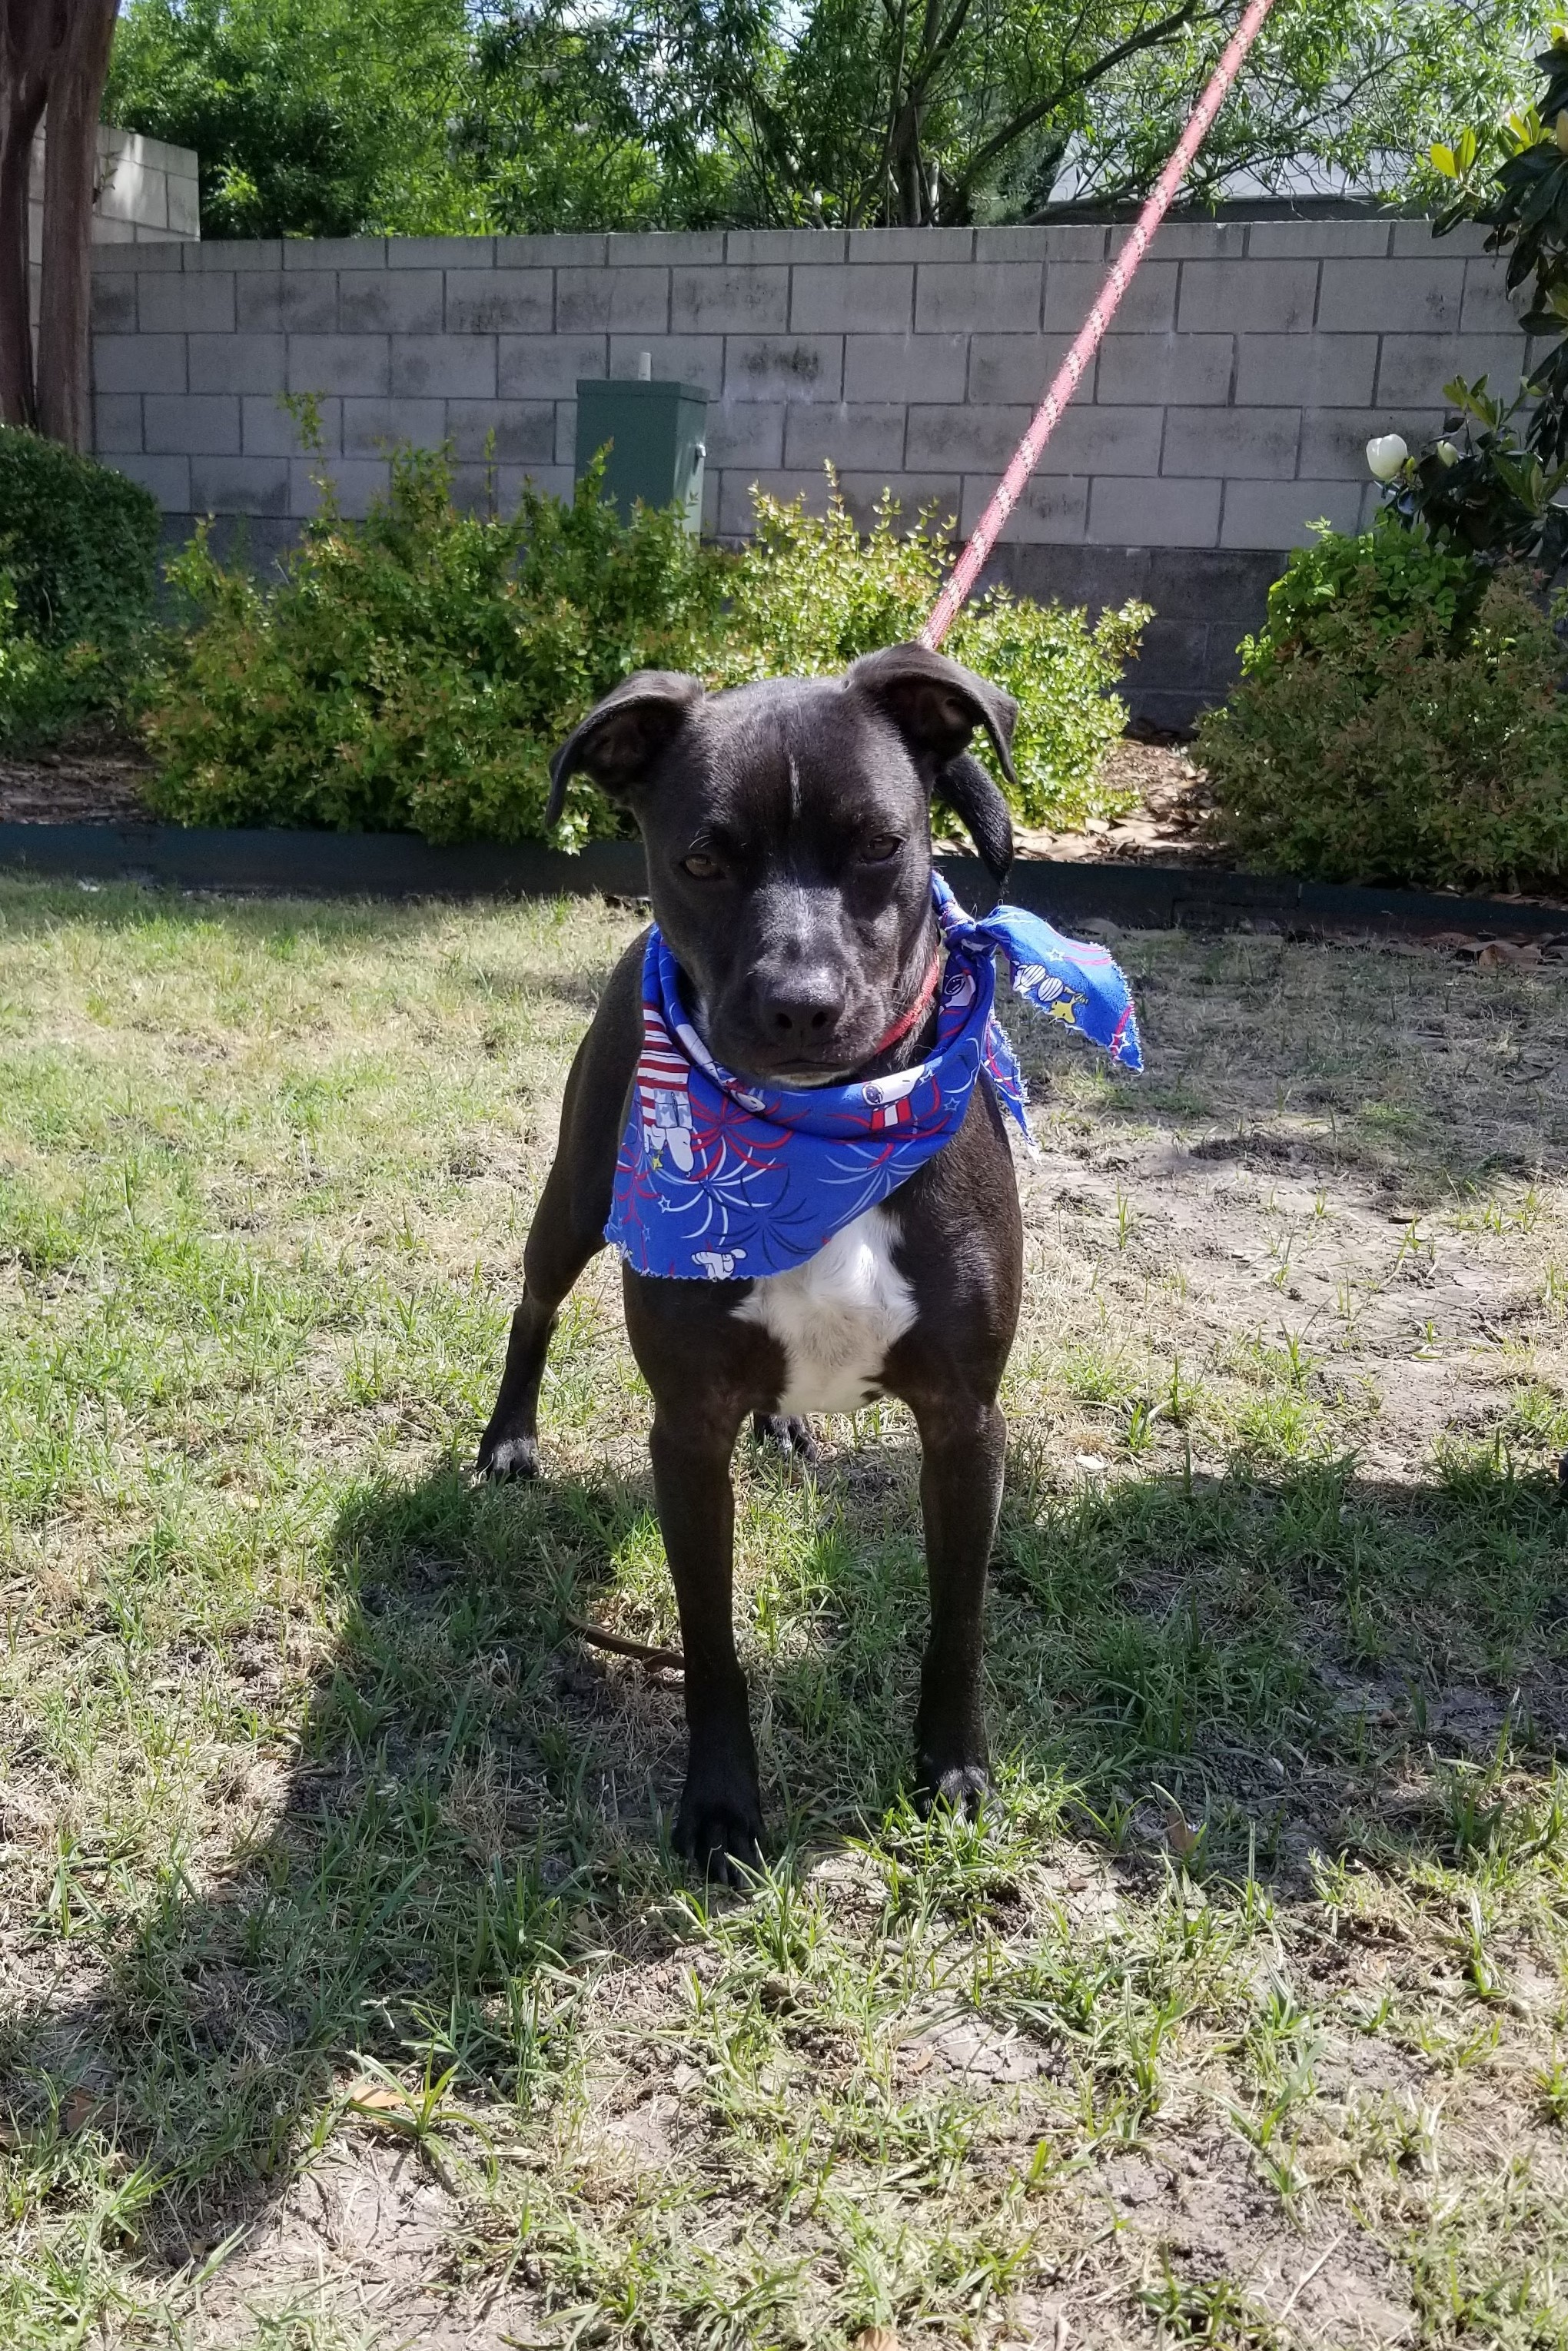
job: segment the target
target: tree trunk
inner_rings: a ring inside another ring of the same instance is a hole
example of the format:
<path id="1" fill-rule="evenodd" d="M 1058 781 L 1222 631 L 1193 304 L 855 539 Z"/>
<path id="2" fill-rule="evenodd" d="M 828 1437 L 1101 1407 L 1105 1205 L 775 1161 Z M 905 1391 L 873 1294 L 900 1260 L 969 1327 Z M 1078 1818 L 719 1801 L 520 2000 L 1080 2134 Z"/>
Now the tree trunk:
<path id="1" fill-rule="evenodd" d="M 925 175 L 921 150 L 921 108 L 917 98 L 910 94 L 904 99 L 894 120 L 890 156 L 895 213 L 893 225 L 917 226 L 925 225 L 927 211 Z"/>
<path id="2" fill-rule="evenodd" d="M 67 0 L 67 37 L 50 80 L 47 112 L 42 288 L 37 369 L 37 413 L 40 431 L 78 451 L 90 447 L 90 244 L 97 126 L 120 0 Z"/>
<path id="3" fill-rule="evenodd" d="M 0 421 L 18 426 L 36 423 L 29 281 L 28 191 L 32 143 L 46 104 L 48 28 L 46 10 L 34 0 L 0 0 Z"/>

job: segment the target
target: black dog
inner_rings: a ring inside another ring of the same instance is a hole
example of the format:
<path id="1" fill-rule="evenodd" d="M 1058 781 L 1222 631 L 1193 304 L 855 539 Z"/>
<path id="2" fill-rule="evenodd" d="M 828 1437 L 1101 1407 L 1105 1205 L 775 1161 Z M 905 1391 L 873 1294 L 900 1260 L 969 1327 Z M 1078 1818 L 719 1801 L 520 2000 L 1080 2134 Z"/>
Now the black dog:
<path id="1" fill-rule="evenodd" d="M 626 1269 L 622 1290 L 631 1344 L 655 1401 L 651 1447 L 658 1510 L 681 1618 L 690 1757 L 674 1835 L 679 1851 L 720 1876 L 758 1861 L 762 1822 L 756 1754 L 732 1628 L 733 1447 L 748 1415 L 791 1447 L 809 1447 L 802 1414 L 852 1409 L 885 1393 L 905 1401 L 916 1420 L 932 1613 L 915 1733 L 923 1793 L 975 1808 L 988 1782 L 980 1684 L 984 1588 L 1002 1486 L 1006 1424 L 995 1400 L 1019 1312 L 1022 1228 L 1009 1146 L 994 1096 L 979 1082 L 956 1135 L 909 1179 L 797 1270 L 755 1281 L 651 1279 Z M 936 1033 L 929 801 L 940 796 L 966 822 L 999 889 L 1012 860 L 1011 825 L 1003 795 L 965 746 L 983 727 L 1010 780 L 1011 698 L 944 657 L 913 643 L 856 662 L 841 681 L 763 683 L 709 696 L 691 676 L 650 672 L 631 677 L 585 719 L 555 758 L 553 810 L 579 769 L 632 811 L 645 841 L 652 903 L 708 1051 L 729 1070 L 788 1087 L 874 1078 L 921 1060 Z M 496 1477 L 535 1476 L 538 1392 L 559 1308 L 602 1239 L 642 1034 L 640 938 L 616 967 L 567 1081 L 559 1147 L 524 1252 L 526 1285 L 477 1467 Z"/>

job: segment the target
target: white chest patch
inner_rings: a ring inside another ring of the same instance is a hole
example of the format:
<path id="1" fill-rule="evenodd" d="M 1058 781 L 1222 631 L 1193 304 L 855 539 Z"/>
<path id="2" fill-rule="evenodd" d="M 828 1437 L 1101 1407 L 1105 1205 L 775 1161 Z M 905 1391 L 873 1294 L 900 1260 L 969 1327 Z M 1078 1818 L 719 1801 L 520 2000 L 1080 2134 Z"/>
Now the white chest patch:
<path id="1" fill-rule="evenodd" d="M 775 1408 L 782 1415 L 854 1411 L 871 1400 L 890 1349 L 917 1318 L 910 1286 L 893 1262 L 894 1225 L 885 1211 L 878 1207 L 865 1212 L 838 1232 L 812 1259 L 788 1271 L 758 1280 L 748 1296 L 735 1310 L 739 1318 L 758 1324 L 779 1343 L 786 1356 L 785 1381 Z"/>

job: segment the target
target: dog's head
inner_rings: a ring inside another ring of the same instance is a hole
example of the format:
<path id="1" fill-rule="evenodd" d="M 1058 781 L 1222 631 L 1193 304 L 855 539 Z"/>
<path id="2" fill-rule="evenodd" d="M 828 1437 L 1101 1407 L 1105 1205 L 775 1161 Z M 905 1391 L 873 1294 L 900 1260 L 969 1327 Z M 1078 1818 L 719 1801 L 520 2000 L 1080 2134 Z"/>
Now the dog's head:
<path id="1" fill-rule="evenodd" d="M 940 797 L 962 818 L 999 890 L 1012 861 L 1012 827 L 1004 796 L 967 746 L 983 729 L 1007 778 L 1017 705 L 1008 695 L 945 657 L 912 643 L 858 661 L 841 680 L 764 682 L 710 695 L 690 675 L 644 672 L 630 677 L 581 722 L 553 761 L 550 821 L 558 817 L 568 781 L 580 770 L 632 812 L 644 839 L 653 913 L 693 990 L 695 1013 L 712 1053 L 727 1067 L 788 1084 L 834 1082 L 862 1063 L 915 999 L 929 963 L 932 939 L 930 802 Z"/>

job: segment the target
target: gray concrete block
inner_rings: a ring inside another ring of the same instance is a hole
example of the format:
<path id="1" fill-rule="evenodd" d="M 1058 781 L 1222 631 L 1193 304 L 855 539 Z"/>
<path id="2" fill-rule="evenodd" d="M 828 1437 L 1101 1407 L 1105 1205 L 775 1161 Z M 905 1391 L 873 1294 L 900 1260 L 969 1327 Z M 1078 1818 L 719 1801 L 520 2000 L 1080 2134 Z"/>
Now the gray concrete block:
<path id="1" fill-rule="evenodd" d="M 498 394 L 503 399 L 552 399 L 572 394 L 578 378 L 602 377 L 607 373 L 607 340 L 603 335 L 580 337 L 563 336 L 500 337 L 498 343 Z"/>
<path id="2" fill-rule="evenodd" d="M 161 275 L 183 272 L 188 246 L 184 241 L 172 239 L 157 235 L 144 235 L 131 226 L 133 258 L 130 264 L 138 276 Z M 100 217 L 97 225 L 99 233 L 107 232 L 113 225 Z M 94 254 L 110 249 L 94 242 Z"/>
<path id="3" fill-rule="evenodd" d="M 1163 262 L 1188 260 L 1215 261 L 1243 258 L 1247 251 L 1248 226 L 1240 222 L 1167 219 L 1159 226 L 1150 254 Z M 1132 225 L 1112 226 L 1107 253 L 1113 258 L 1126 249 L 1132 235 Z"/>
<path id="4" fill-rule="evenodd" d="M 1116 314 L 1115 330 L 1125 333 L 1165 332 L 1174 327 L 1180 264 L 1148 261 L 1139 269 Z M 1045 329 L 1076 336 L 1105 279 L 1105 268 L 1098 263 L 1050 260 L 1046 267 L 1043 318 Z M 1217 328 L 1229 322 L 1219 320 L 1197 320 L 1194 324 Z"/>
<path id="5" fill-rule="evenodd" d="M 445 433 L 460 460 L 484 460 L 486 436 L 493 434 L 493 455 L 496 465 L 554 464 L 556 457 L 556 404 L 551 399 L 527 402 L 499 402 L 449 400 L 445 404 Z"/>
<path id="6" fill-rule="evenodd" d="M 1396 256 L 1428 256 L 1437 252 L 1466 257 L 1484 253 L 1488 231 L 1479 223 L 1463 222 L 1439 239 L 1434 236 L 1429 220 L 1396 220 L 1393 225 L 1391 250 Z"/>
<path id="7" fill-rule="evenodd" d="M 389 337 L 373 335 L 291 334 L 287 345 L 288 389 L 295 392 L 384 396 L 392 390 Z"/>
<path id="8" fill-rule="evenodd" d="M 911 324 L 915 270 L 909 263 L 825 266 L 797 263 L 791 273 L 790 326 L 798 334 L 903 330 Z"/>
<path id="9" fill-rule="evenodd" d="M 192 504 L 191 461 L 187 457 L 105 453 L 103 462 L 149 491 L 165 513 L 189 513 L 194 510 Z"/>
<path id="10" fill-rule="evenodd" d="M 387 239 L 373 237 L 348 238 L 316 238 L 292 237 L 283 240 L 282 262 L 285 272 L 335 271 L 341 269 L 361 270 L 386 266 Z"/>
<path id="11" fill-rule="evenodd" d="M 230 272 L 192 276 L 160 273 L 141 276 L 138 284 L 138 324 L 142 333 L 171 333 L 191 330 L 232 331 L 235 324 L 235 279 Z"/>
<path id="12" fill-rule="evenodd" d="M 1247 251 L 1250 259 L 1270 261 L 1336 257 L 1381 257 L 1388 253 L 1393 223 L 1387 219 L 1315 219 L 1249 225 Z"/>
<path id="13" fill-rule="evenodd" d="M 92 368 L 94 390 L 99 392 L 180 392 L 187 389 L 185 337 L 176 334 L 98 335 L 92 338 Z"/>
<path id="14" fill-rule="evenodd" d="M 1039 262 L 922 263 L 917 272 L 915 317 L 918 331 L 943 332 L 967 329 L 1022 334 L 1037 333 L 1040 324 L 1043 271 Z"/>
<path id="15" fill-rule="evenodd" d="M 973 258 L 976 231 L 968 227 L 886 228 L 851 230 L 847 254 L 851 263 L 913 262 L 916 264 L 941 262 L 965 263 Z"/>
<path id="16" fill-rule="evenodd" d="M 405 444 L 423 448 L 437 447 L 445 436 L 447 403 L 441 398 L 349 398 L 341 402 L 340 453 L 347 457 L 383 457 L 391 448 Z"/>
<path id="17" fill-rule="evenodd" d="M 724 231 L 696 232 L 657 231 L 635 233 L 612 233 L 608 239 L 607 257 L 610 266 L 659 266 L 722 265 L 726 257 Z"/>
<path id="18" fill-rule="evenodd" d="M 322 500 L 318 477 L 324 471 L 333 485 L 340 510 L 348 517 L 361 519 L 376 498 L 385 493 L 390 482 L 390 461 L 363 459 L 334 459 L 324 469 L 318 459 L 295 459 L 288 465 L 289 512 L 304 519 L 317 512 Z"/>
<path id="19" fill-rule="evenodd" d="M 1396 432 L 1415 450 L 1441 432 L 1444 411 L 1436 403 L 1424 406 L 1315 408 L 1303 414 L 1298 470 L 1303 478 L 1353 483 L 1357 496 L 1369 477 L 1364 453 L 1369 439 Z"/>
<path id="20" fill-rule="evenodd" d="M 961 402 L 965 396 L 970 340 L 962 333 L 943 336 L 888 335 L 848 335 L 844 346 L 844 397 L 852 402 L 911 401 Z"/>
<path id="21" fill-rule="evenodd" d="M 445 327 L 450 333 L 550 333 L 554 322 L 554 277 L 549 270 L 507 267 L 483 273 L 473 271 L 454 272 L 445 282 Z"/>
<path id="22" fill-rule="evenodd" d="M 200 396 L 149 393 L 143 398 L 143 446 L 149 454 L 194 456 L 239 455 L 241 446 L 238 395 L 234 394 Z"/>
<path id="23" fill-rule="evenodd" d="M 1231 393 L 1235 343 L 1228 334 L 1169 334 L 1160 335 L 1111 334 L 1102 344 L 1092 396 L 1099 404 L 1171 402 L 1190 405 L 1226 403 Z"/>
<path id="24" fill-rule="evenodd" d="M 579 333 L 593 330 L 667 332 L 669 315 L 669 270 L 653 268 L 596 269 L 563 268 L 557 273 L 556 322 L 559 331 Z"/>
<path id="25" fill-rule="evenodd" d="M 720 400 L 709 408 L 705 431 L 708 471 L 744 467 L 778 469 L 783 465 L 785 408 L 781 402 Z M 828 409 L 821 412 L 830 417 L 837 412 Z"/>
<path id="26" fill-rule="evenodd" d="M 784 330 L 789 324 L 789 275 L 787 266 L 676 267 L 672 276 L 671 326 L 675 332 L 765 332 Z"/>
<path id="27" fill-rule="evenodd" d="M 1082 540 L 1086 532 L 1090 482 L 1081 475 L 1045 475 L 1038 473 L 1030 478 L 1003 528 L 1003 539 L 1017 542 L 1070 542 Z M 966 477 L 961 511 L 961 529 L 967 534 L 973 529 L 997 485 L 989 474 Z"/>
<path id="28" fill-rule="evenodd" d="M 1324 262 L 1317 319 L 1322 331 L 1435 332 L 1458 329 L 1464 287 L 1465 265 L 1458 257 L 1439 260 L 1406 258 L 1383 260 L 1332 259 Z"/>
<path id="29" fill-rule="evenodd" d="M 99 332 L 135 332 L 137 324 L 137 280 L 127 275 L 103 275 L 94 271 L 90 291 L 90 320 L 93 330 Z"/>
<path id="30" fill-rule="evenodd" d="M 1109 232 L 1103 225 L 1027 225 L 983 228 L 977 231 L 976 257 L 978 262 L 1103 261 Z"/>
<path id="31" fill-rule="evenodd" d="M 191 464 L 186 504 L 193 512 L 230 515 L 283 516 L 289 513 L 289 460 L 284 459 L 202 457 Z"/>
<path id="32" fill-rule="evenodd" d="M 1026 402 L 1036 406 L 1072 341 L 1067 335 L 976 334 L 969 338 L 967 398 L 977 404 Z M 921 385 L 907 395 L 913 400 L 936 401 L 946 396 L 934 388 L 928 391 Z M 1092 384 L 1081 386 L 1079 397 L 1089 398 Z"/>
<path id="33" fill-rule="evenodd" d="M 1226 483 L 1220 542 L 1223 546 L 1248 549 L 1281 549 L 1309 545 L 1315 536 L 1311 527 L 1314 521 L 1325 517 L 1335 529 L 1354 533 L 1358 528 L 1360 492 L 1354 485 L 1342 481 L 1302 478 L 1290 483 L 1238 480 Z"/>
<path id="34" fill-rule="evenodd" d="M 141 394 L 99 394 L 94 401 L 93 454 L 101 456 L 141 452 L 142 448 Z"/>
<path id="35" fill-rule="evenodd" d="M 89 258 L 92 275 L 118 276 L 135 273 L 140 266 L 141 249 L 129 241 L 99 239 L 96 235 L 91 246 Z"/>
<path id="36" fill-rule="evenodd" d="M 456 235 L 449 236 L 389 238 L 387 245 L 387 265 L 393 269 L 485 270 L 496 266 L 498 246 L 505 241 L 489 235 Z"/>
<path id="37" fill-rule="evenodd" d="M 904 458 L 904 404 L 790 404 L 786 416 L 784 458 L 786 468 L 803 468 L 830 461 L 840 469 L 901 468 Z"/>
<path id="38" fill-rule="evenodd" d="M 1243 479 L 1289 480 L 1296 475 L 1301 419 L 1298 410 L 1277 406 L 1256 408 L 1167 408 L 1160 472 L 1166 476 L 1200 475 Z"/>
<path id="39" fill-rule="evenodd" d="M 845 258 L 848 235 L 843 231 L 781 230 L 750 231 L 730 230 L 726 236 L 726 258 L 729 263 L 758 264 L 801 262 L 820 265 Z"/>
<path id="40" fill-rule="evenodd" d="M 248 457 L 291 457 L 303 454 L 297 423 L 276 394 L 259 394 L 241 396 L 242 452 Z M 333 396 L 319 402 L 319 415 L 323 448 L 328 455 L 336 455 L 341 449 L 343 402 Z"/>
<path id="41" fill-rule="evenodd" d="M 287 277 L 281 272 L 236 277 L 236 325 L 241 331 L 332 334 L 337 326 L 337 278 L 332 273 Z"/>
<path id="42" fill-rule="evenodd" d="M 720 336 L 660 336 L 633 334 L 611 336 L 609 349 L 609 375 L 613 378 L 635 378 L 642 352 L 648 352 L 653 379 L 692 383 L 716 398 L 722 388 L 724 340 Z"/>
<path id="43" fill-rule="evenodd" d="M 395 332 L 410 334 L 438 334 L 444 326 L 444 278 L 441 270 L 382 269 L 367 271 L 345 270 L 339 273 L 339 329 L 343 332 Z"/>
<path id="44" fill-rule="evenodd" d="M 254 274 L 259 270 L 280 271 L 282 267 L 282 239 L 216 240 L 194 242 L 185 254 L 186 273 L 212 270 L 226 270 Z"/>
<path id="45" fill-rule="evenodd" d="M 742 400 L 778 396 L 791 400 L 816 399 L 836 401 L 841 396 L 844 343 L 842 337 L 812 336 L 765 337 L 737 335 L 725 340 L 725 394 Z"/>
<path id="46" fill-rule="evenodd" d="M 1239 403 L 1255 406 L 1276 405 L 1305 408 L 1329 402 L 1350 405 L 1372 401 L 1379 349 L 1375 335 L 1329 335 L 1318 333 L 1312 335 L 1244 335 L 1238 340 L 1235 397 Z"/>
<path id="47" fill-rule="evenodd" d="M 1218 544 L 1222 484 L 1217 480 L 1158 478 L 1155 480 L 1109 477 L 1095 480 L 1092 487 L 1087 533 L 1089 540 L 1127 548 L 1170 546 L 1208 548 Z"/>
<path id="48" fill-rule="evenodd" d="M 226 334 L 191 334 L 187 342 L 189 389 L 193 392 L 275 392 L 285 388 L 287 378 L 287 341 L 281 333 L 236 332 Z"/>
<path id="49" fill-rule="evenodd" d="M 1183 331 L 1305 332 L 1313 325 L 1319 263 L 1310 259 L 1261 264 L 1248 261 L 1186 262 L 1181 265 L 1181 285 L 1176 322 Z"/>
<path id="50" fill-rule="evenodd" d="M 497 475 L 497 499 L 500 510 L 508 516 L 516 511 L 526 487 L 531 487 L 537 494 L 570 503 L 573 494 L 574 477 L 570 464 L 550 465 L 535 465 L 525 467 L 503 466 Z"/>
<path id="51" fill-rule="evenodd" d="M 479 336 L 457 337 L 433 335 L 393 335 L 391 340 L 391 373 L 389 389 L 395 394 L 495 399 L 498 383 L 496 340 Z"/>
<path id="52" fill-rule="evenodd" d="M 1523 337 L 1500 338 L 1482 336 L 1390 334 L 1382 338 L 1375 399 L 1378 405 L 1425 405 L 1442 402 L 1442 386 L 1461 373 L 1469 381 L 1485 373 L 1492 392 L 1511 398 L 1516 390 L 1523 363 L 1525 344 Z"/>
<path id="53" fill-rule="evenodd" d="M 574 401 L 560 400 L 554 403 L 554 457 L 557 464 L 572 468 L 575 474 L 577 433 L 578 403 Z"/>
<path id="54" fill-rule="evenodd" d="M 495 240 L 495 265 L 498 267 L 599 267 L 604 265 L 607 239 L 603 234 L 572 234 L 557 235 L 501 235 Z"/>
<path id="55" fill-rule="evenodd" d="M 1099 408 L 1080 400 L 1068 406 L 1042 454 L 1038 471 L 1042 475 L 1071 474 L 1155 476 L 1158 472 L 1164 412 L 1159 406 L 1116 406 Z"/>
<path id="56" fill-rule="evenodd" d="M 1462 332 L 1504 335 L 1519 331 L 1519 321 L 1531 298 L 1524 288 L 1511 298 L 1506 288 L 1506 266 L 1500 259 L 1486 256 L 1469 259 L 1465 266 L 1464 290 L 1459 325 Z"/>
<path id="57" fill-rule="evenodd" d="M 993 467 L 998 471 L 1006 465 L 1029 422 L 1030 411 L 1025 406 L 933 405 L 911 405 L 908 411 L 904 462 L 909 469 L 943 473 L 962 473 Z"/>

